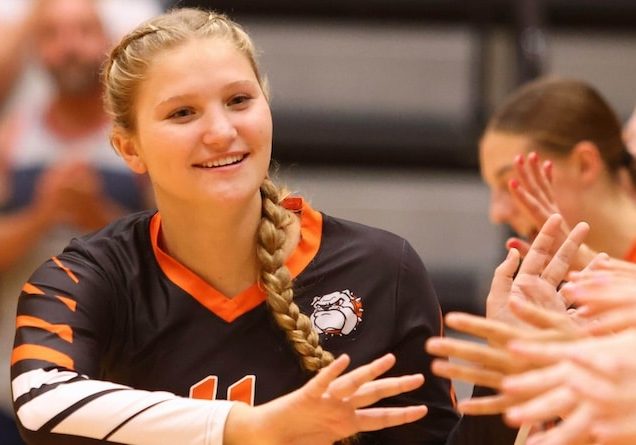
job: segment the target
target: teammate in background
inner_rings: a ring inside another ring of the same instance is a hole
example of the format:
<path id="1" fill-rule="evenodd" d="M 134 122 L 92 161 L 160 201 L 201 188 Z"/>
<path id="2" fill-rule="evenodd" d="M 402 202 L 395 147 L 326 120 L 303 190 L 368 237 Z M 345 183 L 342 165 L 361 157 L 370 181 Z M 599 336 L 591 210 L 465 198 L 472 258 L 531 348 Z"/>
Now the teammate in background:
<path id="1" fill-rule="evenodd" d="M 109 43 L 93 0 L 47 0 L 37 4 L 38 10 L 29 29 L 28 39 L 42 67 L 50 76 L 54 89 L 46 100 L 21 102 L 10 110 L 0 128 L 0 262 L 0 409 L 10 413 L 12 407 L 9 382 L 9 363 L 15 326 L 17 298 L 24 283 L 37 266 L 64 247 L 72 237 L 97 229 L 128 211 L 142 209 L 142 184 L 122 163 L 108 143 L 110 117 L 104 112 L 99 74 Z"/>
<path id="2" fill-rule="evenodd" d="M 268 177 L 272 140 L 272 123 L 265 85 L 256 64 L 252 42 L 242 29 L 223 15 L 184 8 L 153 19 L 126 36 L 113 50 L 104 71 L 106 105 L 115 120 L 111 142 L 132 171 L 150 176 L 158 209 L 125 217 L 95 234 L 74 240 L 64 251 L 40 267 L 23 287 L 18 309 L 17 328 L 11 366 L 14 407 L 23 435 L 30 444 L 101 443 L 154 444 L 329 444 L 363 430 L 358 443 L 443 444 L 456 421 L 449 381 L 430 375 L 430 357 L 421 350 L 426 339 L 440 332 L 439 305 L 420 259 L 406 241 L 390 233 L 324 215 L 277 187 Z M 349 361 L 355 370 L 341 376 Z M 386 407 L 368 407 L 383 399 Z M 385 379 L 376 379 L 391 367 Z"/>
<path id="3" fill-rule="evenodd" d="M 620 122 L 615 113 L 598 92 L 584 82 L 566 79 L 542 79 L 525 85 L 511 95 L 490 119 L 480 143 L 480 159 L 482 176 L 491 190 L 490 216 L 493 222 L 508 224 L 520 237 L 532 238 L 551 213 L 562 213 L 565 223 L 562 238 L 577 221 L 587 221 L 591 228 L 586 244 L 574 266 L 580 270 L 594 257 L 596 251 L 606 252 L 613 257 L 630 261 L 636 261 L 636 204 L 632 197 L 636 174 L 636 164 L 623 141 Z M 519 239 L 512 239 L 508 245 L 524 250 L 526 248 Z M 543 165 L 539 158 L 547 160 Z"/>

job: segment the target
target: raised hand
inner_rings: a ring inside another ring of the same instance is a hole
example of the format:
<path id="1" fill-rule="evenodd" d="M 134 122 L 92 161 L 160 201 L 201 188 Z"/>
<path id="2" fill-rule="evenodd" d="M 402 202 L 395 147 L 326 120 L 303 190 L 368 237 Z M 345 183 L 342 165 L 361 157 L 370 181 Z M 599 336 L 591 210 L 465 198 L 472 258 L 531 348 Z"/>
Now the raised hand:
<path id="1" fill-rule="evenodd" d="M 554 197 L 552 183 L 552 161 L 541 162 L 537 153 L 531 151 L 526 158 L 523 154 L 518 155 L 513 164 L 516 179 L 510 179 L 509 186 L 510 193 L 517 205 L 521 207 L 536 226 L 541 227 L 546 223 L 551 214 L 561 213 Z M 571 265 L 574 270 L 580 270 L 586 266 L 596 253 L 583 243 Z M 526 242 L 517 238 L 510 238 L 506 244 L 508 248 L 517 248 L 524 257 L 529 246 Z M 555 232 L 556 239 L 559 243 L 567 237 L 571 227 L 562 219 L 559 232 Z"/>
<path id="2" fill-rule="evenodd" d="M 438 360 L 434 361 L 432 369 L 435 374 L 448 378 L 462 379 L 478 385 L 499 389 L 503 377 L 532 369 L 536 365 L 531 361 L 525 361 L 511 355 L 504 347 L 510 340 L 524 338 L 544 341 L 579 338 L 585 333 L 568 313 L 566 303 L 556 290 L 568 272 L 571 263 L 588 230 L 587 224 L 579 224 L 561 243 L 557 242 L 562 218 L 556 214 L 550 216 L 535 239 L 523 263 L 519 267 L 519 257 L 514 248 L 495 272 L 487 302 L 487 319 L 466 314 L 449 314 L 446 319 L 447 325 L 454 329 L 486 340 L 488 344 L 478 344 L 470 341 L 446 338 L 433 338 L 427 342 L 427 351 L 431 354 L 463 360 L 461 364 Z M 460 403 L 459 407 L 462 412 L 473 414 L 497 414 L 521 400 L 504 395 L 496 395 L 491 397 L 473 399 Z M 518 266 L 518 274 L 514 276 Z"/>
<path id="3" fill-rule="evenodd" d="M 350 361 L 346 355 L 341 356 L 322 370 L 303 387 L 287 395 L 253 408 L 246 405 L 238 405 L 233 408 L 227 421 L 224 443 L 229 445 L 251 443 L 266 445 L 328 445 L 359 432 L 377 430 L 412 422 L 422 418 L 427 412 L 427 408 L 423 406 L 380 408 L 364 408 L 382 399 L 413 390 L 422 385 L 424 380 L 421 374 L 375 380 L 395 364 L 395 357 L 389 354 L 341 376 Z"/>

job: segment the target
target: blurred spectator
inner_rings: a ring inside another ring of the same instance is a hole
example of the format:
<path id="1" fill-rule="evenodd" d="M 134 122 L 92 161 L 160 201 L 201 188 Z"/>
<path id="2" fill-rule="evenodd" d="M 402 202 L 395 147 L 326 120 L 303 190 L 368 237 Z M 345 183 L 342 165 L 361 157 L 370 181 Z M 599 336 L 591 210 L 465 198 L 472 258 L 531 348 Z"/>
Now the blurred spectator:
<path id="1" fill-rule="evenodd" d="M 1 0 L 0 5 L 0 29 L 3 37 L 0 41 L 0 110 L 7 109 L 9 103 L 15 103 L 34 98 L 40 98 L 51 90 L 43 69 L 31 54 L 31 42 L 30 36 L 33 32 L 34 21 L 39 9 L 39 5 L 47 0 Z M 110 40 L 115 41 L 139 23 L 161 12 L 166 2 L 159 0 L 93 0 L 99 9 Z"/>
<path id="2" fill-rule="evenodd" d="M 0 125 L 0 258 L 0 409 L 10 413 L 9 360 L 15 323 L 15 308 L 20 289 L 35 266 L 67 244 L 71 237 L 96 229 L 127 211 L 143 208 L 142 184 L 138 183 L 109 145 L 110 121 L 103 109 L 99 71 L 110 44 L 110 38 L 103 25 L 100 11 L 95 0 L 36 0 L 21 25 L 12 29 L 19 38 L 12 50 L 21 47 L 12 59 L 1 58 L 0 73 L 16 76 L 22 69 L 19 58 L 23 50 L 31 47 L 34 59 L 51 80 L 47 93 L 29 94 L 29 100 L 21 100 L 8 108 Z M 4 445 L 10 434 L 0 423 L 0 442 Z M 0 85 L 11 85 L 15 79 L 4 78 Z"/>

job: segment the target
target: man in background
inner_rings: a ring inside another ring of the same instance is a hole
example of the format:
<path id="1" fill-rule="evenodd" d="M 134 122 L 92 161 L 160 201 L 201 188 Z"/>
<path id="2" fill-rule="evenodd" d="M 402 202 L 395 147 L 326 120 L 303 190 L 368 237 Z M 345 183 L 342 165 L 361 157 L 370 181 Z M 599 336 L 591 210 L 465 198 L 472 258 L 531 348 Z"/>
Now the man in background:
<path id="1" fill-rule="evenodd" d="M 0 253 L 0 411 L 11 412 L 9 366 L 15 322 L 17 298 L 31 271 L 49 257 L 58 254 L 73 237 L 99 228 L 127 212 L 144 208 L 143 185 L 133 176 L 109 145 L 110 120 L 103 108 L 99 71 L 110 44 L 110 39 L 102 20 L 96 0 L 36 0 L 20 33 L 24 46 L 32 49 L 32 57 L 48 78 L 50 85 L 45 93 L 25 96 L 6 107 L 0 126 Z M 0 73 L 19 73 L 22 68 L 13 67 L 14 60 L 0 59 Z M 0 444 L 12 444 L 4 436 L 0 429 Z"/>

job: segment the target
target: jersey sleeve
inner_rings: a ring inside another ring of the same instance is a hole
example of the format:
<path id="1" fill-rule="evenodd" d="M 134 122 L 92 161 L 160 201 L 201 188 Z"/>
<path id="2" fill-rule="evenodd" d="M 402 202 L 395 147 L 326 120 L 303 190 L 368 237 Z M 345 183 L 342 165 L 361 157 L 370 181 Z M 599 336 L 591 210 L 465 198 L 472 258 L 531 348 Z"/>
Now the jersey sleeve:
<path id="1" fill-rule="evenodd" d="M 225 421 L 232 406 L 232 402 L 192 400 L 169 393 L 138 390 L 119 384 L 102 380 L 101 361 L 117 325 L 117 317 L 125 315 L 118 300 L 118 290 L 112 279 L 92 261 L 76 252 L 67 252 L 48 261 L 37 270 L 23 287 L 19 300 L 16 323 L 16 334 L 11 363 L 12 394 L 16 418 L 22 435 L 30 445 L 121 444 L 148 445 L 162 443 L 221 445 Z"/>
<path id="2" fill-rule="evenodd" d="M 393 352 L 398 360 L 390 373 L 395 376 L 416 373 L 423 373 L 425 377 L 425 384 L 417 390 L 394 398 L 391 402 L 398 406 L 421 404 L 427 404 L 428 414 L 421 420 L 408 425 L 379 431 L 380 443 L 444 445 L 450 432 L 457 422 L 458 415 L 454 407 L 455 397 L 451 383 L 447 380 L 436 376 L 430 371 L 431 357 L 424 351 L 424 344 L 429 337 L 441 335 L 442 330 L 441 319 L 441 312 L 437 297 L 421 259 L 408 242 L 404 241 L 399 273 L 395 291 L 396 317 L 393 333 Z"/>

